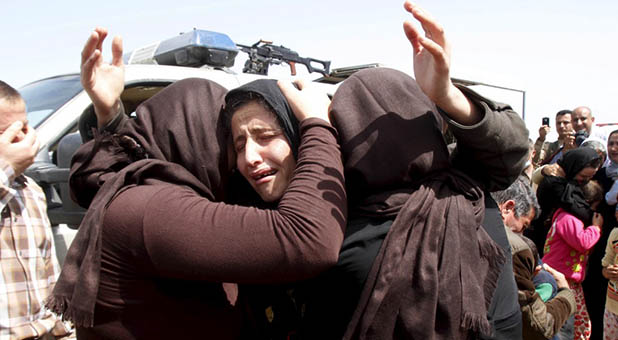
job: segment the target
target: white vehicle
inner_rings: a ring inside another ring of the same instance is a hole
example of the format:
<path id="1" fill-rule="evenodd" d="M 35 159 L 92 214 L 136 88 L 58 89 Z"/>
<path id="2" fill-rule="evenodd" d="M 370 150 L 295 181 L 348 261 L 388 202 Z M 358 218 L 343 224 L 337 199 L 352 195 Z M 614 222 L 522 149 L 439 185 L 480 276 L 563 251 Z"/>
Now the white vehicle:
<path id="1" fill-rule="evenodd" d="M 75 73 L 38 80 L 19 89 L 27 104 L 29 123 L 36 128 L 41 145 L 41 149 L 34 164 L 25 172 L 39 183 L 47 195 L 49 218 L 54 226 L 62 225 L 54 230 L 56 234 L 70 237 L 57 237 L 56 242 L 59 254 L 64 254 L 70 242 L 72 232 L 66 226 L 77 230 L 85 211 L 71 200 L 67 181 L 72 155 L 82 142 L 79 132 L 80 116 L 92 110 L 92 103 L 80 84 L 80 75 Z M 268 47 L 282 48 L 298 57 L 292 50 L 262 42 L 251 46 L 263 48 L 260 52 L 273 53 L 268 55 L 253 53 L 245 65 L 245 70 L 255 74 L 237 74 L 230 69 L 239 50 L 227 35 L 208 31 L 194 30 L 170 39 L 144 47 L 124 56 L 125 62 L 125 89 L 121 96 L 126 114 L 132 114 L 138 105 L 168 85 L 180 79 L 194 77 L 212 80 L 226 88 L 231 89 L 256 79 L 265 78 L 270 64 L 289 63 L 293 68 L 294 60 L 287 60 Z M 335 70 L 331 73 L 321 68 L 320 72 L 328 75 L 317 80 L 329 95 L 333 94 L 339 82 L 358 69 L 378 66 L 374 64 Z"/>

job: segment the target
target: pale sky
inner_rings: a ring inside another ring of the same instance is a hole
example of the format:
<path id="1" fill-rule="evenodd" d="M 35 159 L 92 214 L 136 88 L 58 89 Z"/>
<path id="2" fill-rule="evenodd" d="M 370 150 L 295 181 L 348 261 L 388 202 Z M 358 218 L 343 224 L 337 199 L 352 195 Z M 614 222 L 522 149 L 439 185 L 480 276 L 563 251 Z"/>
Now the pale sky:
<path id="1" fill-rule="evenodd" d="M 0 24 L 0 48 L 1 79 L 16 87 L 44 77 L 79 71 L 80 51 L 91 30 L 97 26 L 108 27 L 111 36 L 122 35 L 124 42 L 125 52 L 196 28 L 227 33 L 235 43 L 251 44 L 262 38 L 295 50 L 302 56 L 331 61 L 333 68 L 376 62 L 413 74 L 411 48 L 403 33 L 402 22 L 409 17 L 400 0 L 368 1 L 274 1 L 207 0 L 195 1 L 110 1 L 101 2 L 68 0 L 55 2 L 43 1 L 3 2 Z M 550 116 L 553 130 L 555 112 L 584 105 L 591 107 L 597 123 L 618 123 L 618 114 L 613 101 L 618 94 L 618 22 L 618 2 L 594 0 L 585 1 L 531 0 L 505 1 L 498 0 L 436 1 L 417 1 L 442 24 L 452 45 L 452 76 L 526 91 L 525 119 L 533 138 L 537 137 L 542 116 Z M 476 88 L 492 99 L 511 104 L 517 112 L 522 112 L 522 94 Z M 104 47 L 104 56 L 111 56 L 109 38 Z M 245 59 L 237 59 L 235 69 L 240 70 Z"/>

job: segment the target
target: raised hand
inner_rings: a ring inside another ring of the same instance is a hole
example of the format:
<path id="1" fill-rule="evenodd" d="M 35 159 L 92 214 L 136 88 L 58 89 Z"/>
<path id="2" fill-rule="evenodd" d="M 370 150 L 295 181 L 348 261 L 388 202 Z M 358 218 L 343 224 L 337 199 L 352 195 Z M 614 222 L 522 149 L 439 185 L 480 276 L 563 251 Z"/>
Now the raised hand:
<path id="1" fill-rule="evenodd" d="M 110 64 L 103 62 L 102 45 L 108 33 L 105 28 L 97 27 L 90 35 L 82 51 L 81 58 L 81 81 L 84 88 L 93 102 L 98 121 L 99 127 L 103 126 L 113 118 L 118 111 L 120 103 L 120 96 L 124 88 L 124 67 L 122 57 L 123 50 L 121 37 L 115 37 L 112 43 L 112 61 Z"/>
<path id="2" fill-rule="evenodd" d="M 302 80 L 295 80 L 294 83 L 296 87 L 291 83 L 286 81 L 278 81 L 278 85 L 287 100 L 297 119 L 301 121 L 305 119 L 314 117 L 322 119 L 329 122 L 328 112 L 329 110 L 330 100 L 327 94 L 306 82 Z"/>
<path id="3" fill-rule="evenodd" d="M 539 140 L 544 141 L 545 141 L 546 137 L 550 130 L 550 127 L 546 125 L 544 125 L 539 128 Z"/>
<path id="4" fill-rule="evenodd" d="M 414 56 L 414 71 L 416 80 L 422 90 L 435 104 L 448 113 L 451 118 L 463 124 L 474 124 L 482 119 L 479 109 L 467 100 L 463 93 L 452 84 L 450 77 L 450 44 L 446 38 L 443 27 L 424 10 L 407 0 L 403 7 L 421 24 L 424 35 L 416 28 L 414 22 L 406 21 L 403 26 L 404 31 L 413 48 Z"/>
<path id="5" fill-rule="evenodd" d="M 39 142 L 36 136 L 36 132 L 31 126 L 26 126 L 26 133 L 22 137 L 16 138 L 23 133 L 22 130 L 24 129 L 23 122 L 19 121 L 14 121 L 0 136 L 0 159 L 8 163 L 14 169 L 15 175 L 21 175 L 33 162 L 39 148 Z"/>

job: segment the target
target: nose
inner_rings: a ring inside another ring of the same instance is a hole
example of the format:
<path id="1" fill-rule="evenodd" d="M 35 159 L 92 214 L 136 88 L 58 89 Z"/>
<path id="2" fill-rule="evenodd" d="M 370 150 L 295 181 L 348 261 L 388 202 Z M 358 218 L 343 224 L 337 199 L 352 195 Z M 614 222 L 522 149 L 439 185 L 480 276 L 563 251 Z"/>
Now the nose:
<path id="1" fill-rule="evenodd" d="M 254 139 L 249 138 L 246 143 L 244 151 L 244 156 L 245 162 L 249 165 L 253 167 L 259 164 L 263 161 L 261 154 L 261 146 L 253 140 Z"/>

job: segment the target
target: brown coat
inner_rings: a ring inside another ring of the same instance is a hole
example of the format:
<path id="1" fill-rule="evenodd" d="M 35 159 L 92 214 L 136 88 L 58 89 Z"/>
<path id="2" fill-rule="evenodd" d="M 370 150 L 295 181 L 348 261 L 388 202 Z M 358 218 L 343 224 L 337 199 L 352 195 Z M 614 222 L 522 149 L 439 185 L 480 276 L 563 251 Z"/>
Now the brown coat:
<path id="1" fill-rule="evenodd" d="M 533 281 L 533 276 L 535 272 L 536 262 L 535 257 L 531 249 L 521 237 L 510 230 L 506 228 L 513 255 L 513 269 L 518 289 L 518 299 L 522 310 L 523 328 L 523 339 L 548 339 L 552 337 L 557 333 L 568 318 L 575 310 L 575 303 L 574 296 L 571 290 L 561 290 L 555 297 L 545 303 L 536 291 Z"/>
<path id="2" fill-rule="evenodd" d="M 117 127 L 139 142 L 150 158 L 133 161 L 123 146 L 111 142 L 106 134 L 79 149 L 72 171 L 72 189 L 86 204 L 98 186 L 102 186 L 91 205 L 100 204 L 100 193 L 106 190 L 114 195 L 102 209 L 103 220 L 100 228 L 80 229 L 80 242 L 74 242 L 69 253 L 89 247 L 95 231 L 99 232 L 99 269 L 86 278 L 88 282 L 97 280 L 92 328 L 82 321 L 78 330 L 79 339 L 227 339 L 252 338 L 251 320 L 246 318 L 242 292 L 238 295 L 237 283 L 282 283 L 309 278 L 333 265 L 337 260 L 346 220 L 346 199 L 341 158 L 334 128 L 320 119 L 307 119 L 300 125 L 301 139 L 296 168 L 288 189 L 274 210 L 230 205 L 219 202 L 227 178 L 226 137 L 217 124 L 223 91 L 205 80 L 183 80 L 168 87 L 138 109 L 138 120 L 120 122 Z M 83 277 L 76 273 L 85 262 L 73 255 L 75 260 L 58 292 L 58 302 L 65 298 L 79 314 L 88 296 L 74 294 Z M 120 189 L 108 185 L 117 181 L 121 174 Z"/>

